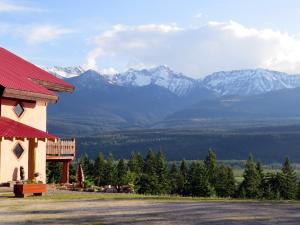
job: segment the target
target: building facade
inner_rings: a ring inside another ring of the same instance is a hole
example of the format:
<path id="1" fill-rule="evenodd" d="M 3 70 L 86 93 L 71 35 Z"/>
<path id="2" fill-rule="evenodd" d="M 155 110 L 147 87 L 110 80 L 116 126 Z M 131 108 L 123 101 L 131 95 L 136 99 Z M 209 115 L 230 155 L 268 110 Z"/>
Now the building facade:
<path id="1" fill-rule="evenodd" d="M 3 48 L 0 48 L 0 91 L 1 95 L 0 100 L 0 183 L 20 180 L 20 168 L 23 167 L 25 176 L 25 180 L 30 180 L 35 178 L 39 181 L 46 182 L 46 162 L 48 158 L 47 150 L 47 146 L 52 145 L 51 152 L 49 156 L 49 160 L 64 161 L 68 162 L 65 166 L 69 166 L 69 161 L 74 158 L 75 150 L 75 142 L 73 141 L 70 146 L 73 154 L 68 154 L 67 160 L 61 155 L 62 151 L 66 151 L 70 149 L 62 149 L 61 142 L 58 137 L 47 132 L 47 105 L 58 101 L 58 96 L 55 92 L 74 92 L 73 86 L 47 72 Z M 64 175 L 67 183 L 68 175 Z M 65 168 L 66 172 L 68 172 L 68 168 Z"/>

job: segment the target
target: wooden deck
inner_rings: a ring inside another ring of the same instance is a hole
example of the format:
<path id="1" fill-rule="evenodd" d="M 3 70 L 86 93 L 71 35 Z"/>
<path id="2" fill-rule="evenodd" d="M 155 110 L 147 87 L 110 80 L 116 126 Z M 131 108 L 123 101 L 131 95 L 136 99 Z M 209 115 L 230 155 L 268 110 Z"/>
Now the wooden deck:
<path id="1" fill-rule="evenodd" d="M 55 142 L 49 141 L 48 140 L 46 147 L 46 160 L 49 161 L 70 161 L 74 159 L 75 157 L 75 150 L 76 152 L 75 145 L 75 139 L 73 139 L 65 140 L 61 139 Z"/>

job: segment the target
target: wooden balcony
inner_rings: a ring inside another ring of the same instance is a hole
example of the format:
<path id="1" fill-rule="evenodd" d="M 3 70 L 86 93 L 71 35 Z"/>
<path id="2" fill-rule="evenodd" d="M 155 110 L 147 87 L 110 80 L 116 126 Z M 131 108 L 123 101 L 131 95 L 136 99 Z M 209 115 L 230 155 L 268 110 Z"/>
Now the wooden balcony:
<path id="1" fill-rule="evenodd" d="M 68 139 L 70 140 L 63 139 L 65 140 L 60 139 L 55 142 L 51 141 L 47 141 L 46 148 L 46 157 L 47 161 L 70 161 L 74 159 L 75 157 L 75 139 Z"/>

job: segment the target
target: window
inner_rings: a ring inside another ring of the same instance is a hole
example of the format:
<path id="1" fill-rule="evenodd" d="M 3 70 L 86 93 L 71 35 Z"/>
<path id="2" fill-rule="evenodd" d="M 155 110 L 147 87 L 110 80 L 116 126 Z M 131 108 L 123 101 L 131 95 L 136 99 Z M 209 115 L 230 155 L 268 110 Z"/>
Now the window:
<path id="1" fill-rule="evenodd" d="M 14 111 L 19 118 L 22 114 L 23 114 L 24 110 L 23 106 L 19 103 L 15 106 Z"/>
<path id="2" fill-rule="evenodd" d="M 24 150 L 20 144 L 18 143 L 15 147 L 13 151 L 16 157 L 19 159 L 22 155 L 24 151 Z"/>

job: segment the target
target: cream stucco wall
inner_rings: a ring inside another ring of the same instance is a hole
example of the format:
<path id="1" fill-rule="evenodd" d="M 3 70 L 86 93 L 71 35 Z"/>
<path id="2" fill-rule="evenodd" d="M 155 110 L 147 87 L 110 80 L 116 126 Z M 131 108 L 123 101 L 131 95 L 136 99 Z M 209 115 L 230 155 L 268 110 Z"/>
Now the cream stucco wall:
<path id="1" fill-rule="evenodd" d="M 46 112 L 47 108 L 47 103 L 42 101 L 32 102 L 19 102 L 22 104 L 25 111 L 23 113 L 19 118 L 14 111 L 15 106 L 17 105 L 18 101 L 10 100 L 6 99 L 2 99 L 1 104 L 1 116 L 7 117 L 14 120 L 27 125 L 31 126 L 40 130 L 46 131 L 46 124 L 47 116 Z"/>
<path id="2" fill-rule="evenodd" d="M 20 180 L 20 166 L 24 166 L 25 175 L 25 179 L 28 179 L 29 166 L 29 153 L 33 151 L 33 146 L 31 145 L 29 140 L 13 140 L 2 139 L 0 146 L 0 183 L 16 180 Z M 18 118 L 14 111 L 14 107 L 19 102 L 15 101 L 6 99 L 1 99 L 1 116 L 7 117 L 14 120 L 19 122 L 41 130 L 46 131 L 46 113 L 47 103 L 45 102 L 39 101 L 35 103 L 27 102 L 21 102 L 25 110 L 22 115 Z M 36 172 L 39 172 L 40 176 L 37 179 L 46 182 L 46 144 L 45 140 L 38 140 L 36 155 Z M 17 143 L 20 143 L 24 150 L 24 152 L 20 158 L 18 159 L 13 152 L 13 150 Z M 32 143 L 35 140 L 31 140 Z"/>
<path id="3" fill-rule="evenodd" d="M 8 140 L 6 139 L 1 141 L 0 148 L 0 183 L 16 180 L 20 180 L 20 167 L 23 166 L 25 174 L 25 179 L 28 179 L 29 165 L 29 150 L 30 152 L 29 145 L 29 140 Z M 39 172 L 40 176 L 37 178 L 45 183 L 46 181 L 46 142 L 42 141 L 38 141 L 38 145 L 36 155 L 37 160 L 36 163 L 36 172 Z M 19 142 L 24 150 L 24 151 L 20 158 L 18 159 L 13 152 L 14 148 Z"/>

